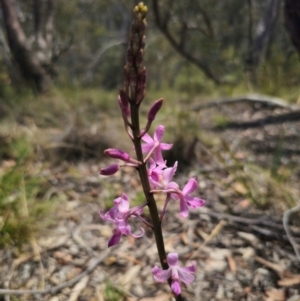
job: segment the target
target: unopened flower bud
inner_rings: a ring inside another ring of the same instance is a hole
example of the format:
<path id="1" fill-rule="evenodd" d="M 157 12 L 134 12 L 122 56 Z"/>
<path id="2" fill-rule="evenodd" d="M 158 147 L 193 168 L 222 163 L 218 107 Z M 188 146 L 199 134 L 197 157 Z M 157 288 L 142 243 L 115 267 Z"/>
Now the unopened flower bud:
<path id="1" fill-rule="evenodd" d="M 139 11 L 142 11 L 143 10 L 145 6 L 143 2 L 140 2 L 137 6 Z"/>
<path id="2" fill-rule="evenodd" d="M 148 10 L 147 6 L 142 2 L 141 2 L 136 6 L 135 6 L 133 11 L 135 15 L 135 17 L 139 20 L 140 20 L 146 17 L 146 14 Z"/>
<path id="3" fill-rule="evenodd" d="M 131 49 L 129 48 L 127 51 L 126 56 L 127 64 L 128 66 L 132 66 L 133 62 L 133 54 Z"/>
<path id="4" fill-rule="evenodd" d="M 129 72 L 128 68 L 129 70 L 128 66 L 124 66 L 123 74 L 124 80 L 124 86 L 126 89 L 129 85 Z"/>
<path id="5" fill-rule="evenodd" d="M 108 176 L 115 174 L 119 169 L 120 168 L 119 164 L 113 164 L 109 166 L 100 170 L 99 174 L 101 175 Z"/>
<path id="6" fill-rule="evenodd" d="M 143 49 L 145 48 L 146 42 L 146 36 L 144 35 L 141 41 L 140 48 Z"/>
<path id="7" fill-rule="evenodd" d="M 137 104 L 141 103 L 144 98 L 146 94 L 145 90 L 145 86 L 143 89 L 137 89 L 136 94 L 137 95 L 136 102 Z"/>
<path id="8" fill-rule="evenodd" d="M 144 67 L 139 71 L 138 78 L 138 88 L 142 90 L 145 89 L 146 86 L 147 72 L 145 67 Z"/>
<path id="9" fill-rule="evenodd" d="M 140 47 L 140 37 L 138 33 L 136 33 L 133 35 L 132 42 L 132 49 L 134 54 L 136 54 Z"/>
<path id="10" fill-rule="evenodd" d="M 160 109 L 162 105 L 163 101 L 162 97 L 161 99 L 156 100 L 152 106 L 151 107 L 148 113 L 148 120 L 152 122 L 155 118 L 156 115 Z"/>
<path id="11" fill-rule="evenodd" d="M 110 157 L 113 158 L 122 160 L 128 162 L 130 159 L 130 155 L 127 153 L 121 150 L 117 149 L 109 148 L 111 149 L 107 149 L 104 151 L 104 155 L 105 154 Z"/>
<path id="12" fill-rule="evenodd" d="M 144 34 L 146 30 L 147 23 L 145 19 L 141 22 L 139 30 L 141 35 L 145 35 Z"/>
<path id="13" fill-rule="evenodd" d="M 132 68 L 130 71 L 129 78 L 129 82 L 131 87 L 136 87 L 137 83 L 137 76 L 136 71 Z"/>
<path id="14" fill-rule="evenodd" d="M 138 51 L 135 61 L 136 61 L 136 66 L 141 66 L 141 65 L 143 61 L 144 52 L 142 49 Z"/>
<path id="15" fill-rule="evenodd" d="M 129 107 L 129 98 L 126 92 L 122 90 L 120 90 L 120 93 L 118 99 L 119 105 L 123 114 L 125 114 L 125 116 L 129 116 L 130 112 Z"/>

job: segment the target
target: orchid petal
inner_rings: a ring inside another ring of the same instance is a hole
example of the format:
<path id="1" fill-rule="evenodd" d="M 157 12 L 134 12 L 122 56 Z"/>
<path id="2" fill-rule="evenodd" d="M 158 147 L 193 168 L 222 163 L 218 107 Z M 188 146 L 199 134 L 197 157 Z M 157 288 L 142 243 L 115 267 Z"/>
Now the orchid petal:
<path id="1" fill-rule="evenodd" d="M 146 153 L 151 151 L 153 147 L 154 144 L 152 143 L 150 144 L 143 144 L 141 145 L 142 151 L 142 153 Z"/>
<path id="2" fill-rule="evenodd" d="M 173 146 L 173 144 L 167 143 L 160 143 L 160 146 L 161 150 L 170 150 Z"/>
<path id="3" fill-rule="evenodd" d="M 171 271 L 170 269 L 164 270 L 160 269 L 160 268 L 156 266 L 152 269 L 152 273 L 153 275 L 155 280 L 159 282 L 164 282 L 168 280 L 171 276 Z"/>
<path id="4" fill-rule="evenodd" d="M 156 168 L 156 164 L 154 160 L 151 158 L 150 158 L 148 162 L 149 162 L 149 170 L 151 171 L 155 169 Z"/>
<path id="5" fill-rule="evenodd" d="M 196 266 L 195 262 L 191 262 L 191 264 L 185 267 L 184 267 L 180 269 L 186 272 L 191 273 L 192 273 L 192 274 L 196 272 Z"/>
<path id="6" fill-rule="evenodd" d="M 183 268 L 178 268 L 178 274 L 181 281 L 187 284 L 189 284 L 193 282 L 194 278 L 194 276 L 190 274 L 192 273 L 190 272 L 185 271 Z"/>
<path id="7" fill-rule="evenodd" d="M 159 125 L 155 131 L 154 134 L 154 140 L 157 141 L 161 141 L 163 137 L 165 129 L 166 128 L 162 125 Z"/>
<path id="8" fill-rule="evenodd" d="M 108 243 L 108 247 L 114 246 L 115 245 L 119 243 L 122 235 L 121 231 L 118 229 L 114 229 L 114 231 L 112 232 L 114 232 L 113 236 L 109 239 Z"/>
<path id="9" fill-rule="evenodd" d="M 195 197 L 192 197 L 190 201 L 189 199 L 187 202 L 190 207 L 194 209 L 199 207 L 203 207 L 205 203 L 205 200 Z"/>
<path id="10" fill-rule="evenodd" d="M 180 200 L 180 216 L 183 217 L 187 217 L 189 213 L 188 209 L 188 205 L 186 201 L 184 200 L 185 199 L 181 197 Z"/>
<path id="11" fill-rule="evenodd" d="M 171 288 L 175 295 L 178 296 L 181 292 L 181 288 L 178 280 L 173 280 L 171 286 Z"/>
<path id="12" fill-rule="evenodd" d="M 134 207 L 130 209 L 130 215 L 141 215 L 143 211 L 143 208 L 139 207 L 141 206 L 137 206 L 135 207 Z"/>
<path id="13" fill-rule="evenodd" d="M 135 238 L 139 238 L 143 236 L 145 234 L 145 230 L 141 227 L 140 229 L 142 233 L 140 234 L 134 234 L 131 232 L 130 231 L 129 235 Z"/>
<path id="14" fill-rule="evenodd" d="M 154 159 L 158 165 L 160 164 L 164 164 L 164 159 L 163 159 L 160 147 L 156 147 L 158 148 L 155 148 L 154 153 L 153 151 Z"/>
<path id="15" fill-rule="evenodd" d="M 129 207 L 129 201 L 128 197 L 124 192 L 121 197 L 115 199 L 114 201 L 114 205 L 118 208 L 119 212 L 124 213 L 126 213 L 128 211 Z"/>
<path id="16" fill-rule="evenodd" d="M 179 265 L 178 264 L 178 254 L 176 253 L 169 253 L 167 256 L 167 262 L 170 267 L 175 266 Z"/>
<path id="17" fill-rule="evenodd" d="M 141 139 L 147 143 L 149 144 L 154 142 L 154 141 L 150 135 L 146 133 L 146 134 L 143 135 Z"/>
<path id="18" fill-rule="evenodd" d="M 185 196 L 186 195 L 192 192 L 197 189 L 198 185 L 197 181 L 193 178 L 191 178 L 185 186 L 182 192 Z"/>
<path id="19" fill-rule="evenodd" d="M 174 165 L 172 168 L 167 168 L 162 171 L 162 174 L 164 179 L 167 184 L 170 182 L 174 175 L 177 169 L 177 167 L 178 163 L 176 161 Z"/>
<path id="20" fill-rule="evenodd" d="M 172 181 L 173 182 L 167 183 L 169 184 L 165 187 L 168 189 L 178 190 L 179 186 L 177 183 Z M 178 196 L 178 194 L 175 195 Z M 178 199 L 177 197 L 176 199 Z"/>

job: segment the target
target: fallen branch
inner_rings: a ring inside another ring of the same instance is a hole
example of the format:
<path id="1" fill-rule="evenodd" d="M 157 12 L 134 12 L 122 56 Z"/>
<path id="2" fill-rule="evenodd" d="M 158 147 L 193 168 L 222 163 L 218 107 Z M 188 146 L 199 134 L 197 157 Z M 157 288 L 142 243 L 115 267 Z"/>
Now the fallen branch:
<path id="1" fill-rule="evenodd" d="M 284 229 L 283 225 L 270 220 L 267 220 L 265 216 L 263 216 L 256 218 L 249 218 L 240 216 L 236 216 L 223 213 L 213 212 L 201 212 L 201 214 L 208 215 L 216 218 L 219 220 L 226 220 L 230 222 L 239 224 L 240 229 L 244 231 L 250 231 L 249 228 L 251 229 L 251 232 L 255 231 L 261 235 L 274 238 L 280 240 L 286 241 L 290 241 L 289 237 L 283 234 Z M 300 230 L 299 228 L 294 228 L 292 232 L 299 234 Z M 300 239 L 294 238 L 295 243 L 298 242 L 300 243 Z M 278 232 L 279 229 L 283 233 Z M 243 229 L 245 228 L 245 224 L 247 229 Z M 274 231 L 270 230 L 273 229 Z"/>
<path id="2" fill-rule="evenodd" d="M 288 224 L 290 215 L 299 211 L 300 211 L 300 205 L 297 206 L 291 209 L 285 211 L 283 217 L 283 226 L 286 233 L 289 241 L 292 246 L 297 257 L 300 262 L 300 254 L 299 249 L 295 240 L 294 237 L 293 237 Z"/>
<path id="3" fill-rule="evenodd" d="M 234 97 L 222 98 L 210 101 L 202 104 L 198 104 L 192 107 L 192 110 L 197 111 L 217 106 L 240 103 L 242 102 L 251 103 L 257 103 L 270 108 L 284 108 L 292 110 L 299 110 L 299 106 L 298 105 L 290 104 L 286 101 L 283 99 L 266 95 L 252 94 L 245 94 L 247 95 L 238 96 Z"/>
<path id="4" fill-rule="evenodd" d="M 281 277 L 283 276 L 285 271 L 283 267 L 282 267 L 278 264 L 265 260 L 265 259 L 255 255 L 254 260 L 260 263 L 273 270 Z"/>
<path id="5" fill-rule="evenodd" d="M 250 225 L 262 225 L 277 229 L 283 229 L 282 225 L 272 221 L 266 219 L 266 216 L 262 216 L 257 218 L 249 218 L 242 216 L 237 216 L 219 212 L 211 212 L 207 211 L 209 212 L 201 212 L 200 214 L 208 215 L 216 218 L 220 220 L 224 219 L 225 220 L 229 220 L 227 221 L 233 222 Z"/>
<path id="6" fill-rule="evenodd" d="M 214 130 L 222 130 L 229 129 L 244 130 L 250 128 L 254 128 L 261 127 L 266 125 L 282 123 L 287 122 L 296 122 L 300 120 L 300 110 L 296 111 L 295 111 L 278 115 L 274 116 L 268 116 L 264 118 L 258 119 L 254 121 L 246 122 L 230 122 L 223 125 L 216 126 L 212 129 Z"/>

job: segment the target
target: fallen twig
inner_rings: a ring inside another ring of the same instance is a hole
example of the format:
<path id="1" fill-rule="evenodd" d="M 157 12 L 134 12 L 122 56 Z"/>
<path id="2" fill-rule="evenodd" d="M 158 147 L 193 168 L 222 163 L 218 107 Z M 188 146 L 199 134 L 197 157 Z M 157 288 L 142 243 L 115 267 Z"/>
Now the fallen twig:
<path id="1" fill-rule="evenodd" d="M 229 222 L 238 223 L 243 227 L 242 225 L 246 225 L 256 232 L 264 236 L 268 236 L 279 240 L 290 241 L 289 237 L 281 233 L 281 234 L 277 231 L 275 232 L 271 230 L 272 228 L 278 230 L 284 231 L 285 230 L 282 224 L 279 224 L 273 221 L 267 220 L 265 216 L 257 218 L 249 218 L 240 216 L 236 216 L 223 213 L 216 212 L 212 212 L 208 211 L 209 212 L 201 212 L 201 214 L 208 215 L 216 218 L 219 220 L 228 220 Z M 300 228 L 294 228 L 292 232 L 300 233 Z M 293 238 L 295 242 L 300 242 L 300 239 Z M 265 228 L 261 226 L 266 226 Z M 246 231 L 248 230 L 243 230 Z"/>
<path id="2" fill-rule="evenodd" d="M 219 106 L 238 103 L 243 102 L 254 103 L 258 103 L 268 107 L 275 108 L 284 108 L 288 109 L 295 110 L 299 109 L 299 106 L 291 104 L 290 104 L 286 101 L 280 98 L 270 96 L 266 95 L 252 94 L 249 94 L 240 96 L 233 97 L 223 98 L 210 101 L 202 104 L 198 104 L 192 107 L 192 110 L 197 111 L 204 109 L 210 108 L 215 106 Z"/>
<path id="3" fill-rule="evenodd" d="M 219 212 L 206 211 L 208 212 L 201 212 L 201 214 L 208 215 L 214 217 L 218 219 L 224 219 L 229 221 L 234 222 L 251 225 L 263 225 L 278 229 L 283 229 L 283 226 L 273 221 L 268 220 L 265 215 L 257 218 L 250 218 L 242 216 L 237 216 Z"/>
<path id="4" fill-rule="evenodd" d="M 281 277 L 283 276 L 285 271 L 284 268 L 279 265 L 272 262 L 268 261 L 263 258 L 256 256 L 253 258 L 258 262 L 266 266 L 267 267 L 271 268 L 273 270 Z"/>
<path id="5" fill-rule="evenodd" d="M 242 130 L 250 128 L 255 128 L 260 127 L 271 124 L 275 124 L 287 122 L 296 122 L 300 120 L 300 110 L 295 111 L 281 114 L 274 116 L 269 116 L 252 121 L 246 122 L 230 122 L 223 125 L 216 126 L 212 129 L 215 130 L 220 130 L 231 129 Z"/>

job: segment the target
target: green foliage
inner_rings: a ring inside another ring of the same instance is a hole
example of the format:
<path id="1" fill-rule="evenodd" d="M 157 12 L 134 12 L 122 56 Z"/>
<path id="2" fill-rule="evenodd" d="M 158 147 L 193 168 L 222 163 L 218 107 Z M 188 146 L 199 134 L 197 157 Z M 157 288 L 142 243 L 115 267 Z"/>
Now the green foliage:
<path id="1" fill-rule="evenodd" d="M 124 295 L 122 291 L 111 283 L 109 282 L 108 282 L 105 287 L 104 296 L 106 301 L 119 301 L 124 299 Z"/>
<path id="2" fill-rule="evenodd" d="M 42 197 L 49 188 L 47 184 L 37 175 L 32 172 L 33 147 L 28 137 L 24 136 L 16 137 L 1 149 L 1 157 L 7 158 L 6 165 L 4 163 L 0 171 L 0 247 L 7 245 L 14 245 L 19 247 L 30 239 L 33 234 L 37 232 L 48 222 L 47 217 L 53 206 L 53 200 L 43 200 Z"/>
<path id="3" fill-rule="evenodd" d="M 217 126 L 221 126 L 219 127 L 225 126 L 229 122 L 228 118 L 224 117 L 226 116 L 216 114 L 213 116 L 213 120 L 216 125 Z"/>

